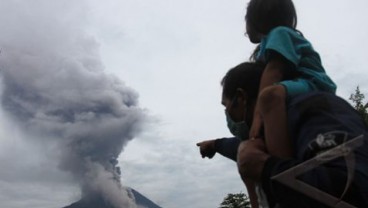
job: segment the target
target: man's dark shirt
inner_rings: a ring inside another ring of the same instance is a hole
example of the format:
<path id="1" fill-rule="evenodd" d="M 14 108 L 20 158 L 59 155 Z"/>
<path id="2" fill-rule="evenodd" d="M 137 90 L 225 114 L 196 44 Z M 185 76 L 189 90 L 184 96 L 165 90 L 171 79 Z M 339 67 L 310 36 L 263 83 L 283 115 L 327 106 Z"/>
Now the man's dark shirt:
<path id="1" fill-rule="evenodd" d="M 276 181 L 270 178 L 305 161 L 324 151 L 332 148 L 342 143 L 350 140 L 360 135 L 364 135 L 364 144 L 354 151 L 355 161 L 355 165 L 354 178 L 342 200 L 356 207 L 368 207 L 368 154 L 367 131 L 366 125 L 361 117 L 351 105 L 344 100 L 333 94 L 318 92 L 298 96 L 288 101 L 288 124 L 289 134 L 293 144 L 293 159 L 288 160 L 271 157 L 266 161 L 262 175 L 262 186 L 269 200 L 271 207 L 290 208 L 311 208 L 328 207 Z M 343 157 L 340 157 L 315 168 L 298 177 L 298 179 L 327 193 L 339 199 L 345 189 L 347 178 L 347 168 L 346 163 Z M 220 152 L 227 153 L 229 158 L 236 160 L 232 155 L 236 155 L 237 146 L 240 142 L 235 138 L 216 140 L 216 146 Z M 221 150 L 222 143 L 226 143 L 226 148 L 232 148 L 232 152 L 227 149 L 226 151 Z"/>

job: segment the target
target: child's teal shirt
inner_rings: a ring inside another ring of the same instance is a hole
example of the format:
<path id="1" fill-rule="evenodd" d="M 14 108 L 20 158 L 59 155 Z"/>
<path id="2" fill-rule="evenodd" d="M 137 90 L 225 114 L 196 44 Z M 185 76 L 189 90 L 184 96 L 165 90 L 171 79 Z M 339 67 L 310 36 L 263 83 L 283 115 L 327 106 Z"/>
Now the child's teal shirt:
<path id="1" fill-rule="evenodd" d="M 295 70 L 299 76 L 296 79 L 283 81 L 279 83 L 284 85 L 287 91 L 287 95 L 293 97 L 299 94 L 317 90 L 333 93 L 336 93 L 336 86 L 326 73 L 322 65 L 319 54 L 314 50 L 310 42 L 303 37 L 300 33 L 293 29 L 282 26 L 274 28 L 265 38 L 263 38 L 260 44 L 260 50 L 256 58 L 267 63 L 275 52 L 282 56 L 291 63 L 291 69 L 287 70 Z"/>

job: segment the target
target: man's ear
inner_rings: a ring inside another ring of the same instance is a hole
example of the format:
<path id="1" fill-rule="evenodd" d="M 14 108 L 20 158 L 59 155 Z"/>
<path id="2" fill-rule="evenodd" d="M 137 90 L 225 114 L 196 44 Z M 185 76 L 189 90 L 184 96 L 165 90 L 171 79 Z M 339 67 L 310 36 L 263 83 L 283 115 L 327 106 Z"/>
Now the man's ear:
<path id="1" fill-rule="evenodd" d="M 241 103 L 240 104 L 245 106 L 247 101 L 247 95 L 245 91 L 241 88 L 237 88 L 236 91 L 237 99 L 237 103 Z"/>

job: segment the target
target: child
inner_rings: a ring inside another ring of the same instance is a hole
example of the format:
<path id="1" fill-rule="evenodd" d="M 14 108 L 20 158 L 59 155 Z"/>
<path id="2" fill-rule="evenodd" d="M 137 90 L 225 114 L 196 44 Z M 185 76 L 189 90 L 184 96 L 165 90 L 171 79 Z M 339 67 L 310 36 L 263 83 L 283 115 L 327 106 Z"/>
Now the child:
<path id="1" fill-rule="evenodd" d="M 318 53 L 313 48 L 309 41 L 305 39 L 301 33 L 296 30 L 297 18 L 296 12 L 292 0 L 250 0 L 245 18 L 246 22 L 246 33 L 252 43 L 259 43 L 257 51 L 255 55 L 256 60 L 266 63 L 266 66 L 262 76 L 260 87 L 260 93 L 258 97 L 252 125 L 250 132 L 249 138 L 255 138 L 260 137 L 260 132 L 263 125 L 264 129 L 265 141 L 268 152 L 272 155 L 283 158 L 287 158 L 292 156 L 291 145 L 291 141 L 288 137 L 286 103 L 287 99 L 301 94 L 317 90 L 335 93 L 337 87 L 327 75 L 323 67 Z"/>

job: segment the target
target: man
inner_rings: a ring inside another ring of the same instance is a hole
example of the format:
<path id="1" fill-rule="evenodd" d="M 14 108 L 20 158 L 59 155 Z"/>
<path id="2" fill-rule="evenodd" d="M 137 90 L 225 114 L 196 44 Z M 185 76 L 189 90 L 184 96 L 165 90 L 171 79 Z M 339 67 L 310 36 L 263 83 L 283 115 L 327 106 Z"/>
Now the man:
<path id="1" fill-rule="evenodd" d="M 310 207 L 314 208 L 323 207 L 368 207 L 368 159 L 367 128 L 364 122 L 359 115 L 347 102 L 333 94 L 313 92 L 290 99 L 287 103 L 289 136 L 292 140 L 293 158 L 277 158 L 267 153 L 263 138 L 259 138 L 243 141 L 239 144 L 238 153 L 236 150 L 236 138 L 205 141 L 197 144 L 200 148 L 202 157 L 212 157 L 215 150 L 233 159 L 233 155 L 237 152 L 237 159 L 239 173 L 244 181 L 253 180 L 260 184 L 266 195 L 270 207 Z M 253 63 L 243 63 L 230 70 L 225 76 L 222 81 L 223 90 L 222 103 L 225 107 L 229 129 L 237 138 L 246 138 L 247 132 L 251 123 L 258 91 L 259 82 L 262 72 L 260 65 Z M 325 153 L 329 153 L 340 145 L 344 145 L 360 135 L 364 138 L 363 143 L 353 148 L 344 148 L 349 151 L 340 157 L 332 154 L 326 156 Z M 291 174 L 287 175 L 286 180 L 279 180 L 280 173 L 293 173 L 294 169 L 301 170 L 301 174 L 295 175 Z M 304 162 L 310 160 L 317 160 L 322 160 L 315 167 L 303 166 Z M 229 144 L 233 144 L 226 147 L 222 144 Z"/>

